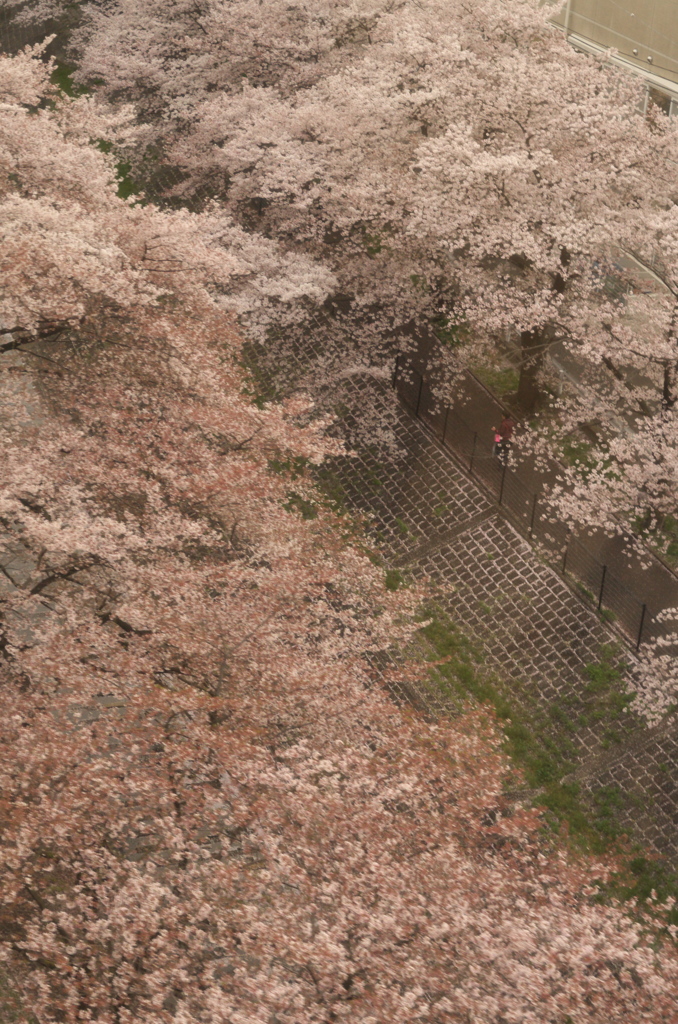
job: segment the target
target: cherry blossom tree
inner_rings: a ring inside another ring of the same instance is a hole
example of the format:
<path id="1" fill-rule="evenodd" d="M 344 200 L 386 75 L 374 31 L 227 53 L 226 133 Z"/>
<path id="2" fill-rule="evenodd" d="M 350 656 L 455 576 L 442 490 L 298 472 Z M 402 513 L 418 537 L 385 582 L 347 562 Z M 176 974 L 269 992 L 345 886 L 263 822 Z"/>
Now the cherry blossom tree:
<path id="1" fill-rule="evenodd" d="M 206 298 L 238 310 L 281 300 L 291 304 L 309 294 L 320 300 L 332 284 L 331 276 L 302 256 L 282 258 L 273 243 L 247 235 L 220 211 L 212 209 L 196 216 L 184 211 L 162 211 L 118 198 L 114 159 L 91 145 L 92 138 L 111 139 L 129 138 L 130 109 L 112 110 L 91 97 L 57 98 L 49 82 L 50 67 L 38 60 L 40 49 L 33 49 L 13 58 L 0 58 L 0 84 L 3 118 L 0 137 L 3 282 L 0 328 L 6 333 L 35 333 L 78 321 L 85 316 L 89 299 L 107 300 L 121 306 L 157 302 L 170 287 L 189 297 Z"/>
<path id="2" fill-rule="evenodd" d="M 645 717 L 649 725 L 654 726 L 659 725 L 666 716 L 675 710 L 678 699 L 678 674 L 676 656 L 678 648 L 678 632 L 676 628 L 678 617 L 678 610 L 674 608 L 659 613 L 658 620 L 662 624 L 663 632 L 649 641 L 641 652 L 635 671 L 636 695 L 634 699 L 634 708 Z"/>
<path id="3" fill-rule="evenodd" d="M 522 339 L 520 405 L 532 410 L 540 392 L 540 373 L 548 348 L 558 339 L 576 348 L 577 357 L 605 367 L 610 321 L 618 323 L 621 311 L 605 300 L 600 287 L 621 236 L 638 249 L 645 219 L 670 202 L 672 176 L 665 160 L 677 151 L 675 131 L 647 123 L 638 112 L 635 83 L 573 51 L 548 23 L 549 10 L 536 2 L 464 4 L 375 2 L 359 9 L 351 2 L 306 5 L 268 4 L 265 12 L 251 0 L 233 3 L 116 3 L 82 6 L 83 21 L 73 40 L 80 83 L 100 82 L 107 95 L 136 103 L 142 127 L 130 155 L 139 176 L 153 183 L 159 163 L 174 169 L 174 196 L 190 202 L 215 197 L 251 232 L 276 238 L 290 251 L 314 252 L 335 274 L 337 299 L 305 322 L 301 332 L 322 331 L 326 350 L 335 346 L 337 365 L 345 362 L 347 346 L 369 353 L 367 361 L 382 362 L 393 342 L 447 316 L 471 326 L 463 359 L 474 358 L 511 325 Z M 256 321 L 261 337 L 299 334 L 299 315 L 281 307 Z M 459 366 L 457 344 L 449 359 Z"/>
<path id="4" fill-rule="evenodd" d="M 564 433 L 574 429 L 579 420 L 596 422 L 598 434 L 589 442 L 586 460 L 564 470 L 563 479 L 552 495 L 558 510 L 569 522 L 603 526 L 613 531 L 624 521 L 643 537 L 656 537 L 666 519 L 674 514 L 678 495 L 675 410 L 676 394 L 676 297 L 678 290 L 674 269 L 677 248 L 676 205 L 671 203 L 647 218 L 641 210 L 628 215 L 620 225 L 624 244 L 619 254 L 631 289 L 619 305 L 618 315 L 603 316 L 598 336 L 583 346 L 593 360 L 594 353 L 609 372 L 604 379 L 594 380 L 589 392 L 559 409 L 559 427 Z"/>
<path id="5" fill-rule="evenodd" d="M 509 768 L 488 710 L 479 708 L 454 721 L 429 722 L 394 699 L 396 682 L 412 685 L 425 667 L 394 656 L 410 642 L 421 594 L 414 588 L 386 591 L 382 571 L 323 503 L 303 468 L 341 450 L 307 396 L 258 407 L 245 396 L 240 336 L 222 308 L 297 300 L 327 286 L 327 273 L 302 255 L 283 259 L 272 240 L 253 238 L 216 212 L 160 211 L 118 199 L 112 162 L 89 144 L 91 132 L 127 131 L 128 121 L 87 99 L 38 109 L 48 74 L 29 53 L 3 62 L 2 203 L 24 221 L 24 251 L 13 219 L 7 233 L 12 288 L 1 308 L 7 338 L 1 357 L 0 658 L 4 713 L 1 720 L 0 954 L 38 1020 L 66 1024 L 309 1022 L 321 1020 L 579 1022 L 676 1021 L 678 982 L 674 925 L 657 949 L 646 932 L 645 907 L 634 921 L 619 906 L 596 904 L 594 883 L 615 865 L 579 863 L 541 844 L 538 816 L 507 799 L 503 785 Z M 163 259 L 182 259 L 182 272 L 161 268 L 147 250 L 160 237 Z M 64 329 L 48 345 L 39 328 L 58 319 Z M 295 512 L 292 490 L 313 510 L 306 519 Z"/>
<path id="6" fill-rule="evenodd" d="M 612 266 L 615 244 L 633 237 L 634 248 L 645 238 L 645 220 L 672 202 L 673 174 L 667 158 L 676 154 L 676 131 L 663 124 L 658 132 L 634 109 L 637 99 L 635 83 L 564 47 L 560 38 L 543 25 L 532 25 L 528 5 L 518 4 L 508 14 L 505 5 L 494 5 L 494 30 L 509 46 L 495 45 L 494 59 L 483 68 L 484 80 L 459 95 L 455 118 L 418 149 L 417 209 L 409 230 L 433 232 L 459 258 L 455 264 L 464 294 L 457 303 L 459 312 L 480 332 L 499 332 L 509 324 L 521 338 L 521 373 L 517 402 L 532 413 L 539 391 L 539 372 L 549 347 L 559 339 L 579 358 L 600 366 L 607 349 L 606 333 L 622 316 L 622 307 L 607 300 L 600 285 Z M 519 37 L 520 49 L 511 43 Z"/>

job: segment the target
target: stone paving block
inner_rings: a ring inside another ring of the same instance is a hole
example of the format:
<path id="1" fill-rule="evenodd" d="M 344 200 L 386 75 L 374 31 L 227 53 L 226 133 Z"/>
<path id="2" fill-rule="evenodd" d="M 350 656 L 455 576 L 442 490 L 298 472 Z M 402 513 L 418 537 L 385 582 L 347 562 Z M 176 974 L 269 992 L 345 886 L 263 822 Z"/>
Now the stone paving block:
<path id="1" fill-rule="evenodd" d="M 358 451 L 356 457 L 329 460 L 328 467 L 340 481 L 345 495 L 353 507 L 371 518 L 374 530 L 381 536 L 383 545 L 392 556 L 402 553 L 419 543 L 491 508 L 491 502 L 475 487 L 467 488 L 463 474 L 417 421 L 412 420 L 407 412 L 399 407 L 396 411 L 396 450 Z M 386 408 L 392 406 L 393 396 L 387 389 L 371 385 L 371 399 Z M 354 388 L 355 403 L 364 402 L 364 390 L 357 383 Z"/>
<path id="2" fill-rule="evenodd" d="M 0 539 L 0 565 L 3 575 L 17 587 L 24 587 L 32 580 L 37 568 L 37 562 L 25 546 L 7 534 L 1 534 Z"/>
<path id="3" fill-rule="evenodd" d="M 38 601 L 34 600 L 20 608 L 14 608 L 5 614 L 5 622 L 11 642 L 26 647 L 33 647 L 40 643 L 42 638 L 42 631 L 49 622 L 54 622 L 55 618 L 54 608 L 44 601 Z"/>
<path id="4" fill-rule="evenodd" d="M 0 600 L 6 599 L 13 594 L 17 592 L 17 588 L 7 575 L 0 571 Z"/>

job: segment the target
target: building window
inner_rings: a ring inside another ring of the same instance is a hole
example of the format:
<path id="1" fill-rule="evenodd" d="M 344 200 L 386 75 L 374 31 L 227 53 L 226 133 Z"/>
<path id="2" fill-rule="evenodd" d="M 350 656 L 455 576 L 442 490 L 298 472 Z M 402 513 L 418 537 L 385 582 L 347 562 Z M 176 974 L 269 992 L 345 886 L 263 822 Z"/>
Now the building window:
<path id="1" fill-rule="evenodd" d="M 671 96 L 652 87 L 648 87 L 648 99 L 647 108 L 648 113 L 652 107 L 656 108 L 668 116 L 671 116 L 678 106 L 678 104 Z"/>

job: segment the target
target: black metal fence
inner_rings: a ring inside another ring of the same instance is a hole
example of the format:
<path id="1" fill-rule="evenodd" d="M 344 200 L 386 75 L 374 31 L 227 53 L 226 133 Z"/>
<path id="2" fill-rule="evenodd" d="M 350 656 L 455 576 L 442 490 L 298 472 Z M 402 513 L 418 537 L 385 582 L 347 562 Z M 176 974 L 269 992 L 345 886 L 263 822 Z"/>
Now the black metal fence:
<path id="1" fill-rule="evenodd" d="M 553 510 L 542 496 L 521 475 L 520 467 L 497 455 L 489 430 L 481 437 L 458 412 L 435 397 L 427 379 L 413 366 L 404 367 L 397 361 L 392 382 L 406 407 L 427 425 L 441 443 L 453 453 L 466 469 L 507 512 L 525 534 L 547 552 L 550 560 L 561 573 L 571 577 L 580 593 L 608 622 L 616 624 L 638 649 L 643 641 L 657 635 L 661 630 L 645 599 L 632 591 L 591 552 L 584 542 L 555 517 Z"/>

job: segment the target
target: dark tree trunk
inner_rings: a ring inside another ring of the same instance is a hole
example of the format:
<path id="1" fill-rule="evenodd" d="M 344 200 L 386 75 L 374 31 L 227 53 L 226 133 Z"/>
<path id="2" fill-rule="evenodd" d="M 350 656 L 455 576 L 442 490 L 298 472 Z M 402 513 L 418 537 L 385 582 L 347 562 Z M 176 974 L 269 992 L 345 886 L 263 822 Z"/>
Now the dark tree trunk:
<path id="1" fill-rule="evenodd" d="M 517 396 L 517 402 L 523 412 L 528 415 L 534 414 L 542 393 L 538 380 L 538 376 L 543 364 L 548 343 L 545 330 L 521 331 L 521 362 L 520 375 Z"/>
<path id="2" fill-rule="evenodd" d="M 664 371 L 663 376 L 662 403 L 663 409 L 668 410 L 672 409 L 678 400 L 678 362 L 675 358 L 664 361 L 663 367 Z M 675 352 L 678 347 L 678 304 L 675 304 L 673 310 L 668 332 L 668 339 Z"/>
<path id="3" fill-rule="evenodd" d="M 667 359 L 664 364 L 662 399 L 662 405 L 663 409 L 668 410 L 672 409 L 675 405 L 678 398 L 678 367 L 675 361 Z"/>

